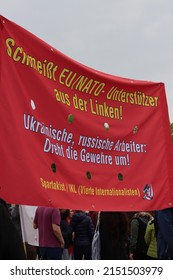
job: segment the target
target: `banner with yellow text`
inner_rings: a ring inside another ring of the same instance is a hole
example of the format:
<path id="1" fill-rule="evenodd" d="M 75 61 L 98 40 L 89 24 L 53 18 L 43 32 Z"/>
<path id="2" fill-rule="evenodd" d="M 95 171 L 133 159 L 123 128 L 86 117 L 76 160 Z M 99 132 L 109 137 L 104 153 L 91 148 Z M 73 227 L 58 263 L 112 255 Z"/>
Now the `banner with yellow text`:
<path id="1" fill-rule="evenodd" d="M 63 208 L 90 210 L 111 210 L 126 211 L 149 210 L 172 207 L 173 201 L 172 149 L 169 118 L 164 83 L 141 81 L 118 77 L 100 72 L 83 65 L 71 59 L 18 25 L 1 16 L 0 21 L 0 120 L 1 124 L 0 130 L 0 195 L 9 203 L 29 205 L 42 205 Z"/>

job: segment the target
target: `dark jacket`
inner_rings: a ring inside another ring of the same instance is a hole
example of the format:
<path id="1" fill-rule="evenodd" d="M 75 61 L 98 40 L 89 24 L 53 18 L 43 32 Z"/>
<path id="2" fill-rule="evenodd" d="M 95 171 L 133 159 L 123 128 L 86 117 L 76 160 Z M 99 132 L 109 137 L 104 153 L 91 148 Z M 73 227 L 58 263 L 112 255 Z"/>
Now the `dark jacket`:
<path id="1" fill-rule="evenodd" d="M 100 217 L 100 224 L 99 228 L 101 245 L 101 250 L 100 254 L 102 260 L 124 260 L 128 259 L 127 250 L 127 238 L 128 232 L 127 221 L 125 217 L 125 214 L 120 212 L 101 212 Z"/>
<path id="2" fill-rule="evenodd" d="M 90 217 L 85 214 L 84 212 L 80 211 L 78 211 L 73 215 L 71 220 L 70 223 L 71 231 L 74 232 L 74 245 L 90 245 L 92 241 L 94 233 L 94 226 Z"/>
<path id="3" fill-rule="evenodd" d="M 158 258 L 161 259 L 173 259 L 173 208 L 167 208 L 169 209 L 165 209 L 156 211 L 157 232 L 157 242 Z"/>
<path id="4" fill-rule="evenodd" d="M 16 229 L 10 217 L 7 209 L 0 202 L 0 259 L 3 260 L 22 260 L 26 259 L 26 256 L 24 250 L 23 244 L 19 234 Z"/>
<path id="5" fill-rule="evenodd" d="M 131 237 L 130 248 L 130 252 L 138 254 L 147 254 L 147 245 L 144 238 L 146 229 L 148 223 L 148 219 L 145 217 L 139 217 L 137 218 L 133 218 L 131 222 L 131 227 L 132 233 L 133 233 Z"/>
<path id="6" fill-rule="evenodd" d="M 11 213 L 11 217 L 12 221 L 16 228 L 22 240 L 22 232 L 21 227 L 20 216 L 19 209 L 19 205 L 15 205 L 15 206 L 11 208 L 11 212 L 9 213 Z"/>
<path id="7" fill-rule="evenodd" d="M 65 244 L 64 248 L 68 248 L 72 243 L 72 236 L 69 224 L 64 220 L 61 220 L 60 226 L 61 230 L 64 240 Z"/>

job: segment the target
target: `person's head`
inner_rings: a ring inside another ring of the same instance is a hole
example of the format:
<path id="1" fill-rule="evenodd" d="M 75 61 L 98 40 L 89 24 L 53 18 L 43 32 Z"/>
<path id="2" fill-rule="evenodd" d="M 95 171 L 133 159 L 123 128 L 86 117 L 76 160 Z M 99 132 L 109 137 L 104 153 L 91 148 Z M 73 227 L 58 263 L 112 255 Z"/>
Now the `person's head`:
<path id="1" fill-rule="evenodd" d="M 0 205 L 1 217 L 1 219 L 3 215 L 3 219 L 6 220 L 10 220 L 11 222 L 10 212 L 9 212 L 7 204 L 5 200 L 1 198 L 0 199 Z"/>
<path id="2" fill-rule="evenodd" d="M 70 209 L 70 218 L 74 215 L 75 211 L 76 210 Z"/>
<path id="3" fill-rule="evenodd" d="M 66 219 L 70 217 L 70 210 L 68 209 L 60 209 L 61 214 L 61 218 L 65 220 Z"/>
<path id="4" fill-rule="evenodd" d="M 7 208 L 8 208 L 7 205 L 6 201 L 4 199 L 0 198 L 0 203 L 2 204 Z"/>
<path id="5" fill-rule="evenodd" d="M 145 218 L 149 221 L 153 219 L 153 217 L 149 212 L 141 211 L 142 212 L 138 212 L 134 214 L 134 218 L 141 218 L 139 217 L 144 218 Z"/>
<path id="6" fill-rule="evenodd" d="M 0 204 L 3 205 L 8 214 L 9 216 L 10 214 L 7 203 L 6 202 L 3 198 L 0 198 Z"/>

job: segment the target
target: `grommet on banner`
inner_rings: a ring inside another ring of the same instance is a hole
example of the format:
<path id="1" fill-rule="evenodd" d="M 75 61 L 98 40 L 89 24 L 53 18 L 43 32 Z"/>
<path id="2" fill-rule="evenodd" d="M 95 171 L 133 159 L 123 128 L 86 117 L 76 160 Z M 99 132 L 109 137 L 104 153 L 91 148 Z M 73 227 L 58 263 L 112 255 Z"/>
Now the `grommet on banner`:
<path id="1" fill-rule="evenodd" d="M 106 121 L 106 123 L 104 123 L 104 128 L 107 130 L 109 130 L 109 125 Z"/>
<path id="2" fill-rule="evenodd" d="M 68 117 L 68 123 L 72 123 L 74 120 L 74 116 L 71 114 L 69 114 Z"/>
<path id="3" fill-rule="evenodd" d="M 138 126 L 135 126 L 133 130 L 133 132 L 135 135 L 138 131 Z"/>
<path id="4" fill-rule="evenodd" d="M 52 163 L 51 166 L 52 171 L 55 173 L 56 173 L 56 164 L 54 163 Z"/>
<path id="5" fill-rule="evenodd" d="M 35 104 L 33 100 L 31 100 L 31 107 L 34 111 L 36 108 Z"/>
<path id="6" fill-rule="evenodd" d="M 119 173 L 118 175 L 118 179 L 119 181 L 123 181 L 123 174 Z"/>
<path id="7" fill-rule="evenodd" d="M 91 179 L 91 174 L 88 170 L 86 173 L 88 179 Z"/>

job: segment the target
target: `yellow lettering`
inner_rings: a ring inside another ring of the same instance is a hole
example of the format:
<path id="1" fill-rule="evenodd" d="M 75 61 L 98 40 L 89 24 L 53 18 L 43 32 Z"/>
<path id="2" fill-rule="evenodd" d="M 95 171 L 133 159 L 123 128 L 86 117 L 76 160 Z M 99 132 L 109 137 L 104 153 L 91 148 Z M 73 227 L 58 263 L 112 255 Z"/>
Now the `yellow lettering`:
<path id="1" fill-rule="evenodd" d="M 10 45 L 14 46 L 15 45 L 15 41 L 11 38 L 9 38 L 7 39 L 6 40 L 7 52 L 10 57 L 12 56 L 12 49 Z"/>

